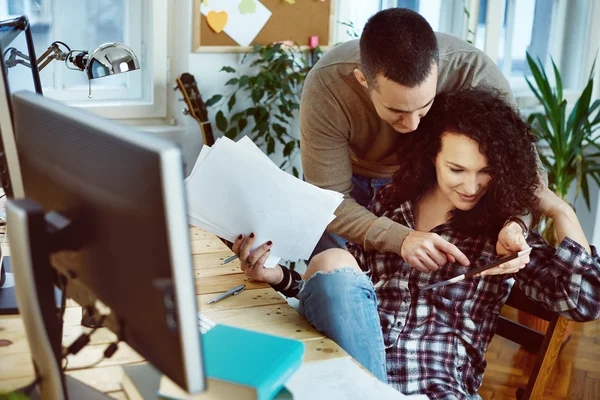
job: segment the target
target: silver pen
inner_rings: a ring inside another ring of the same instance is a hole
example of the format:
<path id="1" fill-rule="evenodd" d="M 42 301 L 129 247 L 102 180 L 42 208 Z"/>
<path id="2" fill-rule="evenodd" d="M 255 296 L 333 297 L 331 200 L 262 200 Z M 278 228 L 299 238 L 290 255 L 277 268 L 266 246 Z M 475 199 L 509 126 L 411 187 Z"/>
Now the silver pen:
<path id="1" fill-rule="evenodd" d="M 224 299 L 231 296 L 236 295 L 243 291 L 247 285 L 243 284 L 239 286 L 238 286 L 223 293 L 219 295 L 213 299 L 206 304 L 210 304 L 215 303 Z"/>
<path id="2" fill-rule="evenodd" d="M 221 262 L 221 265 L 223 265 L 235 260 L 235 259 L 239 258 L 239 255 L 237 254 L 234 255 L 226 259 Z"/>

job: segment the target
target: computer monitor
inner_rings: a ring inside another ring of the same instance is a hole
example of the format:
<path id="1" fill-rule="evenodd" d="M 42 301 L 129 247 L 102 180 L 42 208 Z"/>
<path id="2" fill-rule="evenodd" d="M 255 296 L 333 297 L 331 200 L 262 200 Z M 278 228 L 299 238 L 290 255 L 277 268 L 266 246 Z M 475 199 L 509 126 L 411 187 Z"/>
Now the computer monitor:
<path id="1" fill-rule="evenodd" d="M 40 389 L 52 399 L 60 388 L 51 377 L 61 373 L 60 355 L 56 348 L 57 332 L 46 322 L 48 345 L 44 350 L 39 337 L 42 323 L 54 308 L 47 307 L 52 291 L 47 287 L 49 278 L 66 289 L 66 293 L 83 306 L 101 303 L 112 310 L 105 323 L 113 332 L 179 385 L 193 394 L 204 390 L 205 383 L 187 217 L 181 149 L 172 142 L 27 92 L 13 94 L 14 122 L 26 199 L 8 201 L 9 238 L 15 270 L 17 294 L 29 341 L 40 378 Z M 70 392 L 70 380 L 61 375 L 64 387 Z M 39 204 L 44 210 L 36 213 L 31 202 Z M 44 261 L 48 253 L 50 262 Z"/>

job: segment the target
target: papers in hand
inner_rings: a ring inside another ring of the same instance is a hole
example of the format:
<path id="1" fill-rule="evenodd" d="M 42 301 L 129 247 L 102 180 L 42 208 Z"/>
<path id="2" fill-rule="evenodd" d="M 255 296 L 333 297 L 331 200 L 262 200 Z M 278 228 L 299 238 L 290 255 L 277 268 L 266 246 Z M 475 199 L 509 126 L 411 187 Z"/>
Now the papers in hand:
<path id="1" fill-rule="evenodd" d="M 314 400 L 337 399 L 358 400 L 367 399 L 390 400 L 404 399 L 427 400 L 427 395 L 404 395 L 393 388 L 370 375 L 359 367 L 349 358 L 342 358 L 330 360 L 303 364 L 295 374 L 286 382 L 285 386 L 292 394 L 294 400 Z"/>
<path id="2" fill-rule="evenodd" d="M 278 168 L 247 136 L 236 142 L 220 137 L 212 147 L 203 147 L 191 174 L 186 180 L 190 223 L 213 233 L 222 238 L 233 242 L 241 232 L 247 237 L 253 231 L 256 235 L 254 242 L 257 247 L 268 241 L 273 241 L 272 252 L 264 266 L 273 268 L 281 258 L 288 260 L 308 259 L 326 227 L 335 217 L 334 212 L 343 200 L 343 195 L 337 192 L 322 189 L 289 175 Z"/>

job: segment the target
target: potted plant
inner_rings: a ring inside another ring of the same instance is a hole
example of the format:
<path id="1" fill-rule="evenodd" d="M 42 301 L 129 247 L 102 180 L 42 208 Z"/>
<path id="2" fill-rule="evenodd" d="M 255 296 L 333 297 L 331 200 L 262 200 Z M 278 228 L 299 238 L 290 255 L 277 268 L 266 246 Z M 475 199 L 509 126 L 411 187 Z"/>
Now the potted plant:
<path id="1" fill-rule="evenodd" d="M 572 185 L 576 185 L 575 197 L 582 195 L 589 210 L 590 206 L 589 179 L 593 179 L 600 187 L 600 164 L 598 160 L 600 146 L 597 142 L 600 128 L 600 99 L 592 102 L 594 65 L 590 74 L 585 88 L 579 97 L 570 113 L 567 113 L 568 103 L 563 97 L 563 89 L 561 76 L 553 60 L 551 60 L 555 84 L 553 88 L 541 60 L 535 60 L 527 53 L 527 61 L 531 70 L 534 83 L 526 78 L 527 83 L 543 107 L 543 111 L 533 113 L 527 118 L 533 132 L 541 141 L 538 151 L 542 163 L 548 174 L 549 188 L 568 203 L 567 194 Z M 544 219 L 543 237 L 554 246 L 558 246 L 554 223 L 551 219 Z M 519 322 L 543 333 L 547 330 L 547 322 L 535 317 L 533 321 L 523 315 L 519 317 Z M 565 339 L 571 334 L 568 330 Z"/>
<path id="2" fill-rule="evenodd" d="M 299 134 L 295 131 L 293 122 L 296 118 L 296 112 L 299 108 L 302 85 L 311 67 L 300 48 L 292 43 L 284 42 L 263 46 L 255 44 L 252 52 L 242 58 L 242 65 L 250 58 L 249 70 L 257 72 L 250 74 L 242 74 L 230 66 L 225 66 L 220 70 L 232 75 L 225 85 L 234 88 L 229 94 L 216 94 L 207 101 L 207 106 L 220 108 L 215 117 L 216 126 L 227 138 L 236 139 L 247 132 L 249 137 L 270 156 L 276 152 L 276 146 L 282 148 L 282 161 L 279 167 L 290 172 L 298 178 L 299 172 L 293 163 L 299 152 Z M 250 106 L 232 114 L 235 105 L 244 97 L 250 101 Z M 311 59 L 318 57 L 321 51 L 317 48 L 311 51 Z"/>

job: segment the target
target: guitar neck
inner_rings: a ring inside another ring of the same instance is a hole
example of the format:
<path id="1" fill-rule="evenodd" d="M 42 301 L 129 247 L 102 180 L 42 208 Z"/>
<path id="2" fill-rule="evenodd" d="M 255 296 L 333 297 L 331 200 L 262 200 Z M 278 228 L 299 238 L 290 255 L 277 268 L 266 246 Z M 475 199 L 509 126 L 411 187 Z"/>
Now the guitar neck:
<path id="1" fill-rule="evenodd" d="M 176 80 L 178 89 L 182 92 L 190 115 L 198 122 L 203 136 L 204 142 L 207 146 L 212 146 L 215 141 L 212 127 L 208 118 L 208 115 L 205 104 L 198 89 L 194 76 L 185 72 Z"/>

